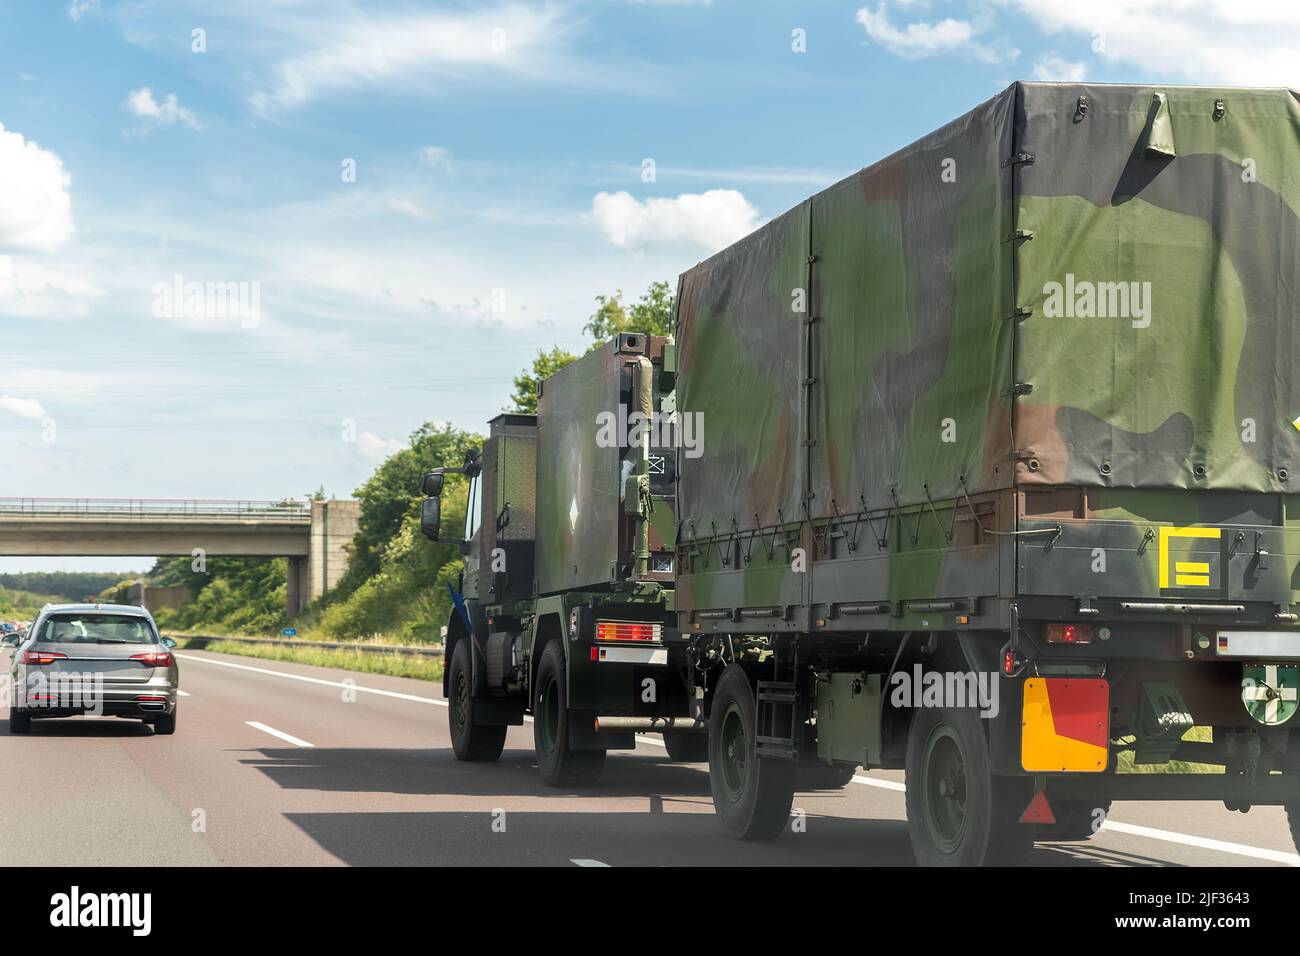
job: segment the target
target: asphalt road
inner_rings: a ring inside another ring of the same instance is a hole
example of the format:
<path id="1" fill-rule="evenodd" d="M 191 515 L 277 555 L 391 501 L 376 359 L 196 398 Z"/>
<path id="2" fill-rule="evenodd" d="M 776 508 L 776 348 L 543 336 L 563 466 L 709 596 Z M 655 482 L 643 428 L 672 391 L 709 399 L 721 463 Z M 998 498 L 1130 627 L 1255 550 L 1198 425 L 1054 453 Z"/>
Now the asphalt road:
<path id="1" fill-rule="evenodd" d="M 157 738 L 141 723 L 112 718 L 39 721 L 30 736 L 9 736 L 6 710 L 0 719 L 0 865 L 719 865 L 910 865 L 900 772 L 865 773 L 843 791 L 798 794 L 794 806 L 806 813 L 804 832 L 788 832 L 772 844 L 744 844 L 725 838 L 714 819 L 704 765 L 669 763 L 661 745 L 645 741 L 632 753 L 611 754 L 599 787 L 582 792 L 543 787 L 532 761 L 532 724 L 511 730 L 499 764 L 458 764 L 450 750 L 446 713 L 437 684 L 202 652 L 180 652 L 182 698 L 177 735 Z M 1240 815 L 1215 804 L 1117 802 L 1103 830 L 1087 843 L 1039 844 L 1030 859 L 1037 866 L 1096 865 L 1299 865 L 1282 810 L 1265 806 Z"/>

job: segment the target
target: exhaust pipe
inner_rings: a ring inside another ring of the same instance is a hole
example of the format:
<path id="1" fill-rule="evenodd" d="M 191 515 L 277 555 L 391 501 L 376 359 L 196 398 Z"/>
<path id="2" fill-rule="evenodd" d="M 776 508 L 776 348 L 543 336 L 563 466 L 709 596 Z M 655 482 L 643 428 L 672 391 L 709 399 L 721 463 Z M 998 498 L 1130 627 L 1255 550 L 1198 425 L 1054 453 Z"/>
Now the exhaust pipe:
<path id="1" fill-rule="evenodd" d="M 687 733 L 707 733 L 707 721 L 694 719 L 689 717 L 644 717 L 600 716 L 595 719 L 595 732 L 662 732 L 668 730 Z"/>

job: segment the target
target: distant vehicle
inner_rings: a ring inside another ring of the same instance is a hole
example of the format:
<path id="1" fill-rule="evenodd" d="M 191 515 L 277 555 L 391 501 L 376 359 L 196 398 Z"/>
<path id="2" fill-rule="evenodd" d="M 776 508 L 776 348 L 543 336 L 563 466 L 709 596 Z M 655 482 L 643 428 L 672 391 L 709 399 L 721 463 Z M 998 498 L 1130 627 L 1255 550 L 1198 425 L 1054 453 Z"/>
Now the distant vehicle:
<path id="1" fill-rule="evenodd" d="M 5 635 L 3 642 L 16 645 L 11 667 L 13 693 L 8 725 L 12 734 L 30 733 L 32 720 L 93 714 L 138 719 L 153 726 L 155 734 L 174 735 L 177 717 L 178 667 L 171 650 L 177 642 L 161 636 L 149 611 L 139 607 L 103 604 L 46 605 L 25 637 L 14 642 L 14 635 Z"/>
<path id="2" fill-rule="evenodd" d="M 18 632 L 18 628 L 16 624 L 8 622 L 0 622 L 0 635 L 4 635 L 13 634 Z"/>

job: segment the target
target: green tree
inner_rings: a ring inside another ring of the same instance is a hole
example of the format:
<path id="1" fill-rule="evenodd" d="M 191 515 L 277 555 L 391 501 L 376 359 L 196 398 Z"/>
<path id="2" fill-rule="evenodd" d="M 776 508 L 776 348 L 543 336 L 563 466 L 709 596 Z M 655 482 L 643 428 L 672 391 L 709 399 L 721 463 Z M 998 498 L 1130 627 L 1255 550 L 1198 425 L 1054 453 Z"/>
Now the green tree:
<path id="1" fill-rule="evenodd" d="M 525 369 L 513 379 L 514 391 L 512 398 L 512 406 L 506 410 L 522 414 L 537 414 L 537 391 L 538 383 L 576 360 L 576 356 L 556 346 L 548 352 L 540 351 L 533 361 L 530 369 Z"/>
<path id="2" fill-rule="evenodd" d="M 675 294 L 667 282 L 653 282 L 638 301 L 627 306 L 623 305 L 623 291 L 618 289 L 612 296 L 596 295 L 597 309 L 582 330 L 593 337 L 595 348 L 617 333 L 626 331 L 646 333 L 653 335 L 671 335 L 673 330 L 675 303 Z"/>

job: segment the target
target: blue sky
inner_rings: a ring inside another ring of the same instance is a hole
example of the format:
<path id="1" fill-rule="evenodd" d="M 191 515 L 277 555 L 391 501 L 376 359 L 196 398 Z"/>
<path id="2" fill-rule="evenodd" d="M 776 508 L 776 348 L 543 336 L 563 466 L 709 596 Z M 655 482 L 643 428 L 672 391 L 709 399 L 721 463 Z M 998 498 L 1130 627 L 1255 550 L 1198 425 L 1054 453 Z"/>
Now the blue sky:
<path id="1" fill-rule="evenodd" d="M 818 189 L 948 121 L 1018 78 L 1299 86 L 1300 4 L 1216 0 L 984 0 L 870 0 L 864 3 L 652 2 L 455 3 L 323 0 L 97 0 L 5 0 L 0 5 L 0 420 L 1 496 L 296 497 L 318 487 L 344 498 L 425 419 L 476 429 L 507 402 L 511 378 L 539 347 L 580 347 L 595 295 L 666 280 Z M 257 286 L 257 315 L 170 314 L 158 298 L 176 281 Z M 9 560 L 0 567 L 139 567 L 141 562 Z"/>

